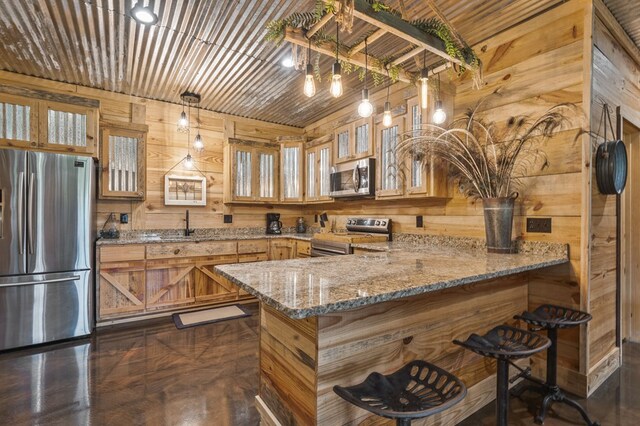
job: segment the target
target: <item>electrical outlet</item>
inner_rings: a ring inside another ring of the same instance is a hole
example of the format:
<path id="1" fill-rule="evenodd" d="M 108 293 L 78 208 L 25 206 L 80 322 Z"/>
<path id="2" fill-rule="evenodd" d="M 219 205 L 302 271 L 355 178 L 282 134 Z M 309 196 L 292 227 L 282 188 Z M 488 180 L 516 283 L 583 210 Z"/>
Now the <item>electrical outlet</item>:
<path id="1" fill-rule="evenodd" d="M 528 233 L 551 233 L 552 227 L 552 218 L 527 218 L 526 229 Z"/>
<path id="2" fill-rule="evenodd" d="M 127 224 L 129 221 L 129 217 L 127 213 L 121 213 L 120 216 L 120 223 L 125 224 Z"/>
<path id="3" fill-rule="evenodd" d="M 423 221 L 423 216 L 416 216 L 416 227 L 418 228 L 422 228 L 424 226 Z"/>
<path id="4" fill-rule="evenodd" d="M 227 214 L 223 215 L 223 223 L 228 224 L 232 223 L 232 215 L 225 215 Z"/>
<path id="5" fill-rule="evenodd" d="M 314 223 L 318 223 L 318 214 L 315 214 L 314 217 Z"/>

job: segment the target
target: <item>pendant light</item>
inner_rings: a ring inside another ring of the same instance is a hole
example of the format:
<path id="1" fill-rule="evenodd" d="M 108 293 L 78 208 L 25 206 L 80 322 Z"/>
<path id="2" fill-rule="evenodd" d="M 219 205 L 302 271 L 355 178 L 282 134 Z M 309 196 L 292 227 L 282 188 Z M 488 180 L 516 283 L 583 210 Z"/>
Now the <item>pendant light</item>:
<path id="1" fill-rule="evenodd" d="M 185 111 L 185 103 L 183 98 L 182 100 L 182 111 L 180 115 L 180 117 L 177 123 L 177 128 L 178 132 L 185 133 L 188 131 L 189 123 L 186 112 Z M 182 94 L 181 97 L 182 99 Z"/>
<path id="2" fill-rule="evenodd" d="M 441 94 L 440 85 L 440 74 L 438 74 L 438 95 L 437 99 L 435 103 L 435 110 L 433 116 L 433 120 L 434 124 L 441 124 L 445 122 L 447 117 L 445 110 L 444 112 L 443 103 L 440 98 Z"/>
<path id="3" fill-rule="evenodd" d="M 392 123 L 391 106 L 390 101 L 389 101 L 391 81 L 389 81 L 387 88 L 387 93 L 386 100 L 384 104 L 384 109 L 383 118 L 382 122 L 384 127 L 390 127 Z M 387 74 L 389 74 L 388 69 L 387 70 Z"/>
<path id="4" fill-rule="evenodd" d="M 336 60 L 333 65 L 332 72 L 332 79 L 330 88 L 330 92 L 332 96 L 336 98 L 340 97 L 343 93 L 343 89 L 341 77 L 341 67 L 338 56 L 339 52 L 339 25 L 336 21 Z"/>
<path id="5" fill-rule="evenodd" d="M 369 99 L 369 92 L 367 86 L 368 60 L 367 40 L 365 37 L 365 68 L 364 83 L 364 87 L 362 91 L 362 99 L 358 107 L 358 113 L 361 117 L 366 118 L 371 116 L 373 112 L 373 106 Z"/>
<path id="6" fill-rule="evenodd" d="M 187 169 L 193 169 L 194 165 L 193 157 L 192 157 L 190 153 L 188 153 L 184 160 L 184 167 Z"/>
<path id="7" fill-rule="evenodd" d="M 310 62 L 311 52 L 311 40 L 309 37 L 308 42 L 309 46 L 308 47 L 307 61 L 306 68 L 306 72 L 304 85 L 303 92 L 307 97 L 313 97 L 316 92 L 315 83 L 313 73 L 313 67 Z"/>
<path id="8" fill-rule="evenodd" d="M 426 48 L 423 52 L 423 67 L 421 71 L 421 75 L 419 79 L 420 89 L 420 105 L 423 110 L 428 108 L 428 71 L 426 61 Z"/>
<path id="9" fill-rule="evenodd" d="M 204 149 L 204 144 L 199 131 L 200 121 L 199 113 L 200 109 L 198 106 L 197 120 L 198 126 L 198 131 L 196 136 L 194 140 L 193 147 L 195 151 L 199 153 L 203 151 Z"/>

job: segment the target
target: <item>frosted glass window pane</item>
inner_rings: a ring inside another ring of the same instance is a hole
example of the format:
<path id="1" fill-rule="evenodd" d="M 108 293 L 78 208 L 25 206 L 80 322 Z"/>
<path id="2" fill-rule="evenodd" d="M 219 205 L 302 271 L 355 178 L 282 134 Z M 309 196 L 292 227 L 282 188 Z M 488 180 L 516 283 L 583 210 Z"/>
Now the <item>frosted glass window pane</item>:
<path id="1" fill-rule="evenodd" d="M 338 158 L 343 158 L 348 156 L 349 154 L 349 132 L 347 131 L 338 134 Z"/>
<path id="2" fill-rule="evenodd" d="M 319 151 L 320 160 L 319 173 L 320 196 L 329 196 L 330 190 L 330 148 L 324 148 Z"/>
<path id="3" fill-rule="evenodd" d="M 138 192 L 137 170 L 138 156 L 138 139 L 134 138 L 119 136 L 109 136 L 109 190 L 120 192 Z"/>
<path id="4" fill-rule="evenodd" d="M 252 185 L 251 162 L 251 152 L 243 151 L 238 150 L 236 153 L 236 165 L 235 188 L 235 195 L 242 197 L 250 197 L 252 194 Z"/>
<path id="5" fill-rule="evenodd" d="M 298 198 L 300 197 L 300 181 L 299 176 L 300 151 L 301 151 L 299 147 L 285 147 L 283 150 L 283 161 L 284 197 L 285 199 Z"/>
<path id="6" fill-rule="evenodd" d="M 274 183 L 275 182 L 274 175 L 274 155 L 261 153 L 259 155 L 260 189 L 259 196 L 263 198 L 272 198 L 275 192 Z"/>
<path id="7" fill-rule="evenodd" d="M 381 185 L 383 190 L 393 190 L 398 189 L 397 170 L 397 154 L 396 150 L 397 146 L 398 126 L 394 126 L 382 130 L 382 141 L 381 145 L 382 151 L 382 162 L 381 166 L 382 180 Z"/>
<path id="8" fill-rule="evenodd" d="M 86 137 L 87 119 L 86 114 L 82 114 L 58 111 L 50 109 L 48 111 L 48 143 L 51 144 L 86 147 L 87 143 Z"/>
<path id="9" fill-rule="evenodd" d="M 369 125 L 365 124 L 360 126 L 356 127 L 356 153 L 359 154 L 363 153 L 368 152 L 369 148 Z"/>
<path id="10" fill-rule="evenodd" d="M 0 138 L 21 141 L 29 141 L 31 137 L 30 132 L 30 106 L 26 105 L 21 105 L 6 103 L 0 103 Z"/>
<path id="11" fill-rule="evenodd" d="M 411 187 L 421 187 L 423 184 L 422 161 L 412 159 L 411 170 Z M 420 136 L 419 135 L 421 127 L 422 117 L 422 111 L 419 105 L 412 105 L 412 132 L 414 137 Z"/>
<path id="12" fill-rule="evenodd" d="M 307 155 L 307 197 L 315 197 L 316 195 L 315 167 L 316 165 L 315 152 L 308 152 Z"/>

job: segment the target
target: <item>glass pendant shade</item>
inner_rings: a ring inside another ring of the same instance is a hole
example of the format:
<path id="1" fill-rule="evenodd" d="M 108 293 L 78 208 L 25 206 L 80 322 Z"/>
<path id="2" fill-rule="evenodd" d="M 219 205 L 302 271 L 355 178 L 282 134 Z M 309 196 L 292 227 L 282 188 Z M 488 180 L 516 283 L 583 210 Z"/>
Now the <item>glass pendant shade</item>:
<path id="1" fill-rule="evenodd" d="M 428 70 L 424 67 L 421 72 L 421 76 L 419 80 L 420 100 L 420 105 L 422 109 L 428 109 Z"/>
<path id="2" fill-rule="evenodd" d="M 184 132 L 188 131 L 189 123 L 186 112 L 182 111 L 180 115 L 180 117 L 177 124 L 178 126 L 178 131 L 180 132 Z"/>
<path id="3" fill-rule="evenodd" d="M 371 116 L 373 112 L 373 105 L 370 103 L 368 89 L 363 89 L 362 94 L 362 100 L 358 107 L 358 113 L 361 117 L 366 118 Z"/>
<path id="4" fill-rule="evenodd" d="M 193 146 L 195 150 L 199 152 L 203 150 L 204 148 L 204 144 L 201 135 L 198 133 L 195 138 L 194 141 Z"/>
<path id="5" fill-rule="evenodd" d="M 306 73 L 303 92 L 308 97 L 313 97 L 316 92 L 315 83 L 313 75 L 313 67 L 309 62 L 306 67 Z"/>
<path id="6" fill-rule="evenodd" d="M 187 169 L 193 169 L 194 165 L 193 158 L 191 155 L 192 154 L 187 154 L 187 155 L 184 160 L 184 167 Z"/>
<path id="7" fill-rule="evenodd" d="M 392 123 L 391 106 L 390 102 L 386 101 L 384 105 L 384 109 L 383 118 L 382 122 L 385 127 L 390 127 Z"/>
<path id="8" fill-rule="evenodd" d="M 435 106 L 435 110 L 433 116 L 433 122 L 436 124 L 441 124 L 445 122 L 447 117 L 446 113 L 443 108 L 443 104 L 441 100 L 437 100 Z"/>
<path id="9" fill-rule="evenodd" d="M 341 66 L 339 62 L 335 62 L 333 65 L 333 73 L 330 90 L 331 95 L 336 98 L 341 96 L 343 94 L 343 90 L 341 78 Z"/>

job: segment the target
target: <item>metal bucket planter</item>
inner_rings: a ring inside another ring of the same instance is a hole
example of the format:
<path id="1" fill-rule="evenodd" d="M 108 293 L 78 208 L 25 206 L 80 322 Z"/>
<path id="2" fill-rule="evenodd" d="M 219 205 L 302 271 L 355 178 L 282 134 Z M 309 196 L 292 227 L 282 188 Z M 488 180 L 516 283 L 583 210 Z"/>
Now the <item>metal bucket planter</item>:
<path id="1" fill-rule="evenodd" d="M 514 205 L 517 194 L 510 197 L 488 198 L 483 198 L 486 237 L 487 249 L 489 253 L 513 253 L 512 234 Z"/>

